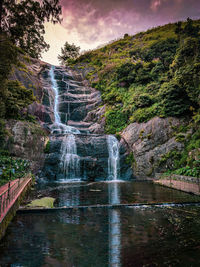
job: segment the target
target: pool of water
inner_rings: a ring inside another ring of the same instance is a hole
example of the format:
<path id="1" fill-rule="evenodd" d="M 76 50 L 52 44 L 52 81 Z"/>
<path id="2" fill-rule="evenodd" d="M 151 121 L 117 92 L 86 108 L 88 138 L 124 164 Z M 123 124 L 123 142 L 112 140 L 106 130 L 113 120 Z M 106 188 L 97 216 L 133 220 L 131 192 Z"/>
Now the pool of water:
<path id="1" fill-rule="evenodd" d="M 87 205 L 108 204 L 113 204 L 148 203 L 172 203 L 196 202 L 200 201 L 200 197 L 175 190 L 155 184 L 151 182 L 129 182 L 119 181 L 117 182 L 106 182 L 86 183 L 58 184 L 49 184 L 39 185 L 37 189 L 45 196 L 47 195 L 56 198 L 55 206 L 59 207 L 68 206 L 83 206 Z"/>
<path id="2" fill-rule="evenodd" d="M 32 267 L 47 266 L 88 267 L 121 266 L 125 267 L 154 266 L 200 266 L 200 204 L 186 205 L 180 205 L 176 204 L 167 206 L 150 206 L 120 207 L 86 208 L 24 214 L 18 214 L 10 225 L 6 235 L 0 243 L 0 266 L 28 266 Z M 127 182 L 123 183 L 111 183 L 73 184 L 48 186 L 50 194 L 55 197 L 58 206 L 76 205 L 111 204 L 119 203 L 176 202 L 190 202 L 199 201 L 198 197 L 149 183 L 139 182 Z M 41 188 L 41 193 L 45 189 Z"/>

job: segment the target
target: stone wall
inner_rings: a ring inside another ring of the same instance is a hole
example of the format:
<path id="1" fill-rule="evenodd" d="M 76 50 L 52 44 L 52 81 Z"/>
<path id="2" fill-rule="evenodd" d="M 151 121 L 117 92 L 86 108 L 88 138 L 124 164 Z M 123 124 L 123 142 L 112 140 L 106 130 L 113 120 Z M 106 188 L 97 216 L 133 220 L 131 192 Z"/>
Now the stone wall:
<path id="1" fill-rule="evenodd" d="M 183 191 L 188 193 L 192 193 L 198 195 L 200 195 L 200 178 L 184 176 L 182 175 L 176 175 L 174 174 L 170 176 L 162 176 L 162 174 L 156 174 L 156 177 L 158 180 L 153 181 L 158 184 L 172 188 Z"/>

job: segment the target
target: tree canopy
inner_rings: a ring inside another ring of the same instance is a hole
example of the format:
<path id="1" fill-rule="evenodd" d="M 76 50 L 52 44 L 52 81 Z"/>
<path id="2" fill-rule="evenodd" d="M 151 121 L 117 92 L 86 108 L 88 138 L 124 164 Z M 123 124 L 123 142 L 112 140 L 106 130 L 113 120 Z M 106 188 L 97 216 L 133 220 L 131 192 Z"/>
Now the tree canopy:
<path id="1" fill-rule="evenodd" d="M 58 55 L 58 58 L 61 63 L 61 64 L 65 65 L 65 64 L 70 62 L 70 60 L 72 60 L 76 59 L 79 55 L 80 47 L 75 46 L 75 44 L 72 44 L 72 45 L 67 42 L 64 44 L 64 48 L 61 48 L 61 55 Z"/>
<path id="2" fill-rule="evenodd" d="M 56 23 L 61 22 L 61 7 L 58 0 L 23 0 L 19 1 L 11 0 L 0 0 L 0 32 L 6 34 L 12 42 L 21 48 L 31 56 L 37 58 L 41 55 L 42 52 L 48 50 L 49 46 L 45 41 L 43 36 L 45 32 L 44 23 L 49 22 Z"/>

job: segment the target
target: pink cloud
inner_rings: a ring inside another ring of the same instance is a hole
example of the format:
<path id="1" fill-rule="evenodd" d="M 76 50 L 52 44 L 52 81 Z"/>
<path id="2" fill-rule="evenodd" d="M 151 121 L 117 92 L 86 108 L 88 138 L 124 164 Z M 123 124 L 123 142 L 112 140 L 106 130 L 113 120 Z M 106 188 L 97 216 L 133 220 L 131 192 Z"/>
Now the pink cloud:
<path id="1" fill-rule="evenodd" d="M 104 42 L 121 36 L 125 33 L 134 34 L 135 32 L 142 31 L 155 26 L 179 20 L 186 19 L 188 16 L 196 18 L 198 16 L 200 7 L 200 2 L 195 0 L 116 0 L 111 0 L 107 1 L 99 0 L 62 0 L 63 12 L 63 25 L 69 32 L 74 31 L 79 35 L 81 42 L 91 43 L 93 42 L 100 41 Z"/>

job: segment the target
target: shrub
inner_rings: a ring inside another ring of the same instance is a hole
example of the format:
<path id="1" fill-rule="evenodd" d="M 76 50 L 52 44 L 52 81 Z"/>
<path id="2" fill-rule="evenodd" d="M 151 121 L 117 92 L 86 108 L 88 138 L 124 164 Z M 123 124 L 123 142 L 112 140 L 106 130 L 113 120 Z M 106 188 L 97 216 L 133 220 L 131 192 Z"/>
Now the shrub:
<path id="1" fill-rule="evenodd" d="M 179 87 L 179 85 L 175 83 L 177 82 L 169 81 L 171 82 L 165 83 L 163 84 L 160 89 L 159 93 L 160 105 L 162 109 L 161 113 L 164 117 L 171 116 L 181 116 L 186 114 L 190 114 L 190 107 L 192 104 L 190 100 L 189 101 L 188 96 L 184 88 Z"/>
<path id="2" fill-rule="evenodd" d="M 105 112 L 106 123 L 105 127 L 106 133 L 113 134 L 122 130 L 127 126 L 127 122 L 128 118 L 127 114 L 122 112 L 122 108 L 118 107 L 111 107 Z"/>
<path id="3" fill-rule="evenodd" d="M 10 180 L 12 180 L 23 177 L 24 176 L 30 171 L 30 164 L 28 160 L 25 160 L 17 158 L 13 158 L 7 155 L 4 154 L 6 153 L 1 153 L 0 156 L 0 185 L 1 185 L 9 181 Z"/>
<path id="4" fill-rule="evenodd" d="M 142 94 L 134 96 L 133 102 L 136 108 L 141 108 L 148 107 L 152 105 L 152 98 L 147 94 Z"/>
<path id="5" fill-rule="evenodd" d="M 50 141 L 48 141 L 44 149 L 44 153 L 47 153 L 47 155 L 50 151 Z"/>
<path id="6" fill-rule="evenodd" d="M 189 176 L 196 177 L 200 177 L 200 165 L 197 167 L 191 168 L 188 166 L 178 169 L 174 171 L 175 174 Z"/>
<path id="7" fill-rule="evenodd" d="M 7 86 L 8 84 L 8 91 L 9 93 L 6 104 L 6 117 L 9 118 L 19 118 L 21 112 L 23 108 L 25 108 L 34 101 L 35 101 L 35 97 L 33 95 L 33 91 L 29 89 L 27 89 L 18 81 L 14 81 L 10 80 L 12 81 L 8 81 Z"/>
<path id="8" fill-rule="evenodd" d="M 157 103 L 155 104 L 150 107 L 144 108 L 139 108 L 136 110 L 135 110 L 133 114 L 130 118 L 130 122 L 137 122 L 141 123 L 142 122 L 146 122 L 156 116 L 159 115 L 160 111 L 159 113 L 159 106 Z"/>

